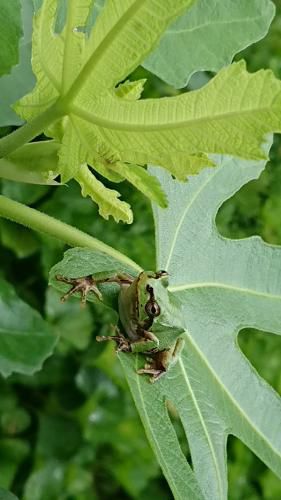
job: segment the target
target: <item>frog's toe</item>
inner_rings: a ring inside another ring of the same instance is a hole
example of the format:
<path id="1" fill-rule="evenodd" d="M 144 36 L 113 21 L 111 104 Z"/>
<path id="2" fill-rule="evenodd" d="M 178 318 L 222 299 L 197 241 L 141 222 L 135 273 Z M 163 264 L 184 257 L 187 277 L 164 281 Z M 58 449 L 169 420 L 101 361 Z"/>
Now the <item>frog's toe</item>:
<path id="1" fill-rule="evenodd" d="M 97 286 L 95 280 L 91 276 L 87 276 L 79 278 L 68 278 L 61 275 L 56 275 L 56 280 L 67 284 L 72 285 L 69 291 L 61 297 L 61 301 L 64 302 L 72 295 L 76 293 L 81 293 L 81 305 L 85 305 L 87 299 L 87 295 L 91 292 L 93 292 L 99 300 L 102 300 L 102 295 Z"/>
<path id="2" fill-rule="evenodd" d="M 142 369 L 137 370 L 137 372 L 139 375 L 148 374 L 146 375 L 151 375 L 150 380 L 151 383 L 153 383 L 157 381 L 165 372 L 165 370 L 161 370 L 157 369 L 151 367 L 151 365 L 146 364 L 144 368 Z"/>

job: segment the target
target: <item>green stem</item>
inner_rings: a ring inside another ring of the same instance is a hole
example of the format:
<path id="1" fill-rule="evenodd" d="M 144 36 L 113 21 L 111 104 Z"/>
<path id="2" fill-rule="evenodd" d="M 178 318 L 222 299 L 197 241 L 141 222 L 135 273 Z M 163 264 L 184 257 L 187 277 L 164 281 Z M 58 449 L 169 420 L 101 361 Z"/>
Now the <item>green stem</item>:
<path id="1" fill-rule="evenodd" d="M 54 121 L 61 117 L 65 114 L 65 111 L 58 101 L 51 106 L 44 112 L 29 122 L 25 124 L 13 132 L 6 136 L 0 139 L 0 158 L 3 158 L 36 137 L 49 125 Z"/>
<path id="2" fill-rule="evenodd" d="M 0 195 L 0 216 L 4 217 L 13 221 L 19 223 L 32 229 L 49 235 L 62 241 L 71 246 L 85 247 L 100 251 L 105 253 L 120 261 L 121 263 L 129 265 L 139 272 L 141 269 L 137 264 L 125 255 L 97 239 L 81 231 L 80 230 L 30 207 Z"/>

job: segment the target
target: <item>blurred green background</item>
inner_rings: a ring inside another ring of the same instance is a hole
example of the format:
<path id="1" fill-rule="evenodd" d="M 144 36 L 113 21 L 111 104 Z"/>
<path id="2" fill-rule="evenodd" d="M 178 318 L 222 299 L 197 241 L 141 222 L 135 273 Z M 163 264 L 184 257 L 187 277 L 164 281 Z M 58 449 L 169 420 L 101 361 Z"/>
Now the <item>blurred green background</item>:
<path id="1" fill-rule="evenodd" d="M 8 221 L 0 220 L 0 274 L 13 284 L 19 296 L 43 314 L 61 336 L 54 355 L 46 361 L 42 370 L 34 376 L 14 376 L 0 379 L 1 404 L 0 415 L 0 487 L 10 489 L 23 500 L 157 499 L 163 500 L 173 498 L 149 447 L 112 346 L 97 344 L 94 338 L 106 332 L 115 315 L 101 306 L 91 305 L 82 311 L 76 299 L 62 305 L 56 292 L 47 286 L 49 268 L 60 259 L 65 248 L 59 242 L 39 235 Z M 119 186 L 123 196 L 132 206 L 136 218 L 132 226 L 101 220 L 92 201 L 81 197 L 79 186 L 73 182 L 63 187 L 40 187 L 1 181 L 2 194 L 44 211 L 99 238 L 130 256 L 146 269 L 155 268 L 153 219 L 150 204 L 142 195 L 124 183 Z M 217 225 L 222 235 L 232 238 L 242 238 L 258 233 L 266 242 L 281 245 L 281 138 L 276 136 L 271 153 L 271 160 L 259 180 L 250 182 L 222 206 L 217 217 Z M 234 500 L 281 500 L 281 482 L 238 440 L 230 438 L 228 443 L 229 461 L 229 499 Z M 281 348 L 280 338 L 271 334 L 252 330 L 245 330 L 239 334 L 240 347 L 258 372 L 281 394 L 281 377 L 280 370 Z M 277 15 L 266 38 L 237 56 L 246 59 L 250 72 L 262 68 L 270 68 L 281 79 L 281 1 L 276 1 Z M 154 97 L 175 94 L 174 90 L 140 67 L 132 78 L 148 77 L 145 96 Z M 175 418 L 175 425 L 181 438 L 181 429 Z M 8 129 L 2 129 L 2 135 L 7 134 Z"/>

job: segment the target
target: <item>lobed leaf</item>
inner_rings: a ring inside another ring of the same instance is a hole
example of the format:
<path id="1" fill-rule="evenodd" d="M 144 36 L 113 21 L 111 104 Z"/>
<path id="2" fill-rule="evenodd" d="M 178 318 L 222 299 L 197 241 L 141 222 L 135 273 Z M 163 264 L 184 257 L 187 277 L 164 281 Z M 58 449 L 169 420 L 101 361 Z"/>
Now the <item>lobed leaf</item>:
<path id="1" fill-rule="evenodd" d="M 152 417 L 151 406 L 157 401 L 171 401 L 179 413 L 189 444 L 194 472 L 205 499 L 227 499 L 226 441 L 229 434 L 237 436 L 281 478 L 281 445 L 280 434 L 281 402 L 279 397 L 257 373 L 238 348 L 237 335 L 242 328 L 253 327 L 281 335 L 281 285 L 281 248 L 265 244 L 258 236 L 242 240 L 230 240 L 220 236 L 215 225 L 215 217 L 220 205 L 245 183 L 258 177 L 264 166 L 264 162 L 252 162 L 223 157 L 215 160 L 221 165 L 213 170 L 206 170 L 184 185 L 176 183 L 163 172 L 153 169 L 168 193 L 169 207 L 165 212 L 155 208 L 158 259 L 156 267 L 166 269 L 170 276 L 170 291 L 174 293 L 183 305 L 183 321 L 186 326 L 185 349 L 179 362 L 162 380 L 148 388 L 147 381 L 132 373 L 133 365 L 141 362 L 125 356 L 121 357 L 134 398 L 153 447 L 158 449 L 157 455 L 176 499 L 186 499 L 176 471 L 167 473 L 168 461 L 163 452 L 171 443 L 158 437 L 159 427 L 172 428 L 164 404 Z"/>
<path id="2" fill-rule="evenodd" d="M 75 113 L 98 127 L 105 140 L 121 152 L 122 160 L 126 160 L 126 151 L 133 151 L 135 160 L 143 155 L 142 150 L 148 155 L 161 155 L 163 151 L 168 151 L 170 156 L 179 152 L 188 156 L 204 153 L 225 153 L 247 158 L 260 159 L 265 157 L 262 145 L 266 133 L 273 131 L 280 132 L 281 128 L 280 108 L 281 104 L 281 83 L 276 79 L 271 71 L 261 70 L 254 74 L 250 74 L 246 71 L 245 64 L 242 60 L 222 70 L 205 86 L 198 90 L 174 97 L 158 99 L 147 99 L 130 103 L 112 96 L 101 97 L 94 106 L 75 108 Z"/>

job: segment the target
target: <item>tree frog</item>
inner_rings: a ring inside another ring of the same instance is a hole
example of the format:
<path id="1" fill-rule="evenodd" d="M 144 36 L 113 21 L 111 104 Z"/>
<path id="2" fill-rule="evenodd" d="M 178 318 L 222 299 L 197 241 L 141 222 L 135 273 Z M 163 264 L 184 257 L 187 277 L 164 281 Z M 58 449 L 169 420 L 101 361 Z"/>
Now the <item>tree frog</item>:
<path id="1" fill-rule="evenodd" d="M 129 275 L 120 273 L 100 279 L 90 276 L 74 279 L 57 275 L 56 279 L 71 285 L 70 290 L 61 298 L 62 302 L 74 293 L 80 292 L 82 304 L 86 302 L 87 293 L 93 293 L 102 301 L 102 295 L 97 285 L 103 283 L 117 283 L 121 286 L 118 298 L 119 319 L 124 334 L 116 327 L 115 335 L 95 337 L 99 341 L 115 340 L 117 347 L 117 351 L 137 353 L 141 353 L 147 356 L 147 362 L 144 367 L 138 370 L 138 374 L 150 374 L 150 382 L 155 382 L 175 364 L 184 345 L 184 341 L 181 336 L 185 331 L 181 319 L 181 310 L 174 297 L 168 290 L 167 272 L 163 271 L 153 272 L 147 272 L 143 271 L 135 278 Z"/>

